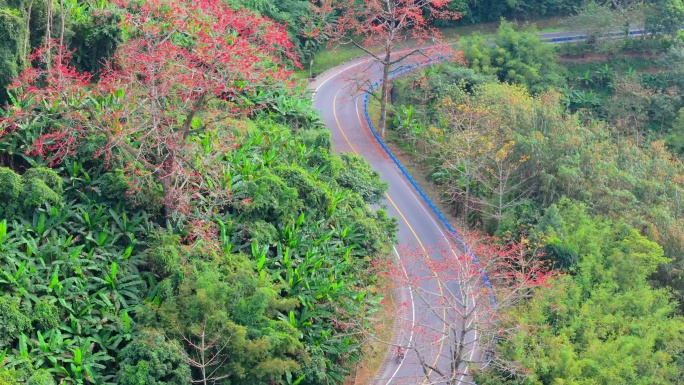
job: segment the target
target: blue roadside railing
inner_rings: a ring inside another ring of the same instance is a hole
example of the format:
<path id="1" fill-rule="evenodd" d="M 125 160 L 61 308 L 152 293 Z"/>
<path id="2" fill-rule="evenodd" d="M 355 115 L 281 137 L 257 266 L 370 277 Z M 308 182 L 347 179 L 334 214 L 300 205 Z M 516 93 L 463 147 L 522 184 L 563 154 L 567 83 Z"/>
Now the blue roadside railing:
<path id="1" fill-rule="evenodd" d="M 619 32 L 613 32 L 602 34 L 600 34 L 596 37 L 599 39 L 616 39 L 625 37 L 648 36 L 654 33 L 645 29 L 636 29 L 634 30 L 625 31 Z M 557 44 L 569 42 L 579 42 L 584 41 L 588 39 L 588 35 L 572 35 L 574 36 L 552 37 L 541 37 L 541 41 Z M 680 29 L 684 31 L 684 26 Z"/>
<path id="2" fill-rule="evenodd" d="M 556 44 L 560 43 L 573 42 L 579 42 L 584 41 L 588 39 L 588 35 L 576 35 L 572 36 L 556 37 L 545 38 L 541 38 L 542 41 Z M 644 35 L 649 33 L 644 30 L 631 30 L 628 32 L 615 32 L 604 34 L 598 35 L 598 39 L 615 39 L 627 36 L 627 35 L 631 37 Z"/>
<path id="3" fill-rule="evenodd" d="M 369 95 L 379 87 L 382 82 L 382 78 L 371 85 L 364 96 L 363 102 L 364 116 L 372 134 L 376 140 L 397 166 L 413 187 L 428 205 L 444 226 L 459 243 L 464 250 L 475 262 L 479 264 L 479 259 L 462 239 L 457 232 L 450 224 L 439 210 L 431 201 L 387 146 L 377 133 L 371 120 L 368 110 Z M 396 77 L 420 67 L 428 66 L 444 60 L 443 56 L 436 59 L 429 59 L 421 63 L 401 66 L 390 72 L 390 78 Z M 482 276 L 486 287 L 490 290 L 492 302 L 496 309 L 496 302 L 489 279 L 483 270 L 479 270 Z"/>
<path id="4" fill-rule="evenodd" d="M 426 195 L 387 146 L 377 133 L 371 120 L 368 111 L 369 94 L 376 90 L 382 82 L 382 78 L 371 85 L 364 96 L 364 115 L 373 136 L 419 194 L 446 228 L 457 240 L 466 252 L 473 258 L 476 263 L 479 263 L 478 258 L 466 244 L 459 235 L 457 231 L 453 228 L 442 214 Z M 440 56 L 435 59 L 429 59 L 421 63 L 401 66 L 390 72 L 390 78 L 396 77 L 420 67 L 428 66 L 446 59 Z M 579 42 L 587 39 L 587 35 L 575 35 L 566 37 L 542 38 L 542 41 L 548 42 L 554 44 L 569 42 Z M 618 38 L 627 35 L 623 32 L 613 32 L 611 33 L 599 36 L 599 39 L 612 38 Z M 629 30 L 628 36 L 639 36 L 649 32 L 640 28 L 639 30 Z M 487 288 L 491 289 L 491 283 L 485 273 L 481 270 L 484 282 Z M 492 293 L 492 302 L 496 308 L 496 301 Z"/>
<path id="5" fill-rule="evenodd" d="M 458 242 L 466 253 L 470 256 L 477 265 L 480 266 L 479 261 L 477 257 L 459 235 L 457 231 L 453 228 L 443 215 L 427 196 L 380 137 L 377 133 L 371 120 L 368 110 L 369 95 L 378 88 L 382 81 L 382 79 L 372 84 L 364 95 L 363 105 L 364 111 L 364 116 L 372 134 L 376 140 L 397 166 L 413 187 L 428 205 L 444 226 Z M 392 78 L 421 67 L 428 66 L 443 60 L 445 58 L 440 56 L 436 60 L 430 59 L 418 64 L 401 66 L 390 72 L 389 77 Z M 480 274 L 490 294 L 491 300 L 495 310 L 497 309 L 497 303 L 490 280 L 482 268 L 480 268 Z M 487 354 L 487 361 L 490 362 L 493 356 Z M 493 343 L 497 343 L 496 336 Z"/>
<path id="6" fill-rule="evenodd" d="M 445 227 L 459 243 L 464 250 L 475 262 L 479 264 L 479 260 L 476 256 L 438 209 L 427 196 L 394 155 L 377 133 L 369 115 L 368 109 L 369 95 L 376 90 L 382 82 L 382 78 L 371 85 L 364 96 L 363 102 L 364 116 L 372 134 L 376 140 L 400 170 L 413 187 L 418 193 Z M 393 78 L 418 68 L 431 65 L 441 61 L 445 58 L 440 56 L 436 59 L 429 59 L 421 63 L 401 66 L 390 72 L 389 78 Z M 541 40 L 553 44 L 559 44 L 569 42 L 579 42 L 587 39 L 587 35 L 577 35 L 573 36 L 563 37 L 542 38 Z M 491 302 L 496 310 L 497 305 L 490 281 L 483 269 L 479 269 L 486 287 L 490 290 Z M 598 37 L 603 39 L 618 38 L 626 35 L 622 32 L 614 32 Z M 639 36 L 648 33 L 644 30 L 632 30 L 628 32 L 628 36 Z M 498 340 L 494 338 L 494 344 Z M 492 356 L 488 356 L 489 361 Z"/>

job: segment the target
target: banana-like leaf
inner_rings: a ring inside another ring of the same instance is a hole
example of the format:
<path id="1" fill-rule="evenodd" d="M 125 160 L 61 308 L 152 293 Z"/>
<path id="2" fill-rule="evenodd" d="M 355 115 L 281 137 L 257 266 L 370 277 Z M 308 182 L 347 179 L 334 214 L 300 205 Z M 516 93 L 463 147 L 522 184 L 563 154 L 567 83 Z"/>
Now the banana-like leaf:
<path id="1" fill-rule="evenodd" d="M 83 356 L 82 352 L 80 348 L 74 348 L 76 349 L 72 349 L 72 351 L 74 356 L 73 360 L 76 365 L 80 365 L 82 364 Z"/>

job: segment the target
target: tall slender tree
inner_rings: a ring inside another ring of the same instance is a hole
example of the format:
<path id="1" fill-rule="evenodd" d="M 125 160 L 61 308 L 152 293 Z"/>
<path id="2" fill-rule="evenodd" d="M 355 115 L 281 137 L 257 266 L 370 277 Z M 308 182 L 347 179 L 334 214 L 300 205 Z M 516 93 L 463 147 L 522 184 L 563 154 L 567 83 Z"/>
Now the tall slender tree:
<path id="1" fill-rule="evenodd" d="M 402 50 L 401 45 L 408 38 L 416 41 L 419 45 L 430 39 L 433 44 L 442 43 L 442 36 L 439 30 L 432 26 L 437 19 L 457 20 L 461 15 L 447 9 L 451 0 L 322 0 L 316 8 L 321 15 L 336 11 L 341 15 L 336 23 L 330 24 L 332 40 L 354 45 L 372 57 L 383 69 L 380 99 L 380 121 L 379 126 L 381 137 L 384 137 L 387 117 L 387 102 L 389 90 L 389 77 L 392 67 L 413 56 L 426 53 L 419 48 Z"/>

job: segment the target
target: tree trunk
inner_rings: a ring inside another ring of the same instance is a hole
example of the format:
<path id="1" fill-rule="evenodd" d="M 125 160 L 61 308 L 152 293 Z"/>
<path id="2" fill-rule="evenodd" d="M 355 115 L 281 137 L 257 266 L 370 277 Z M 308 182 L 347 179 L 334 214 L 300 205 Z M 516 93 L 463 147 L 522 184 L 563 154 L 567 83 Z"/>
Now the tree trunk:
<path id="1" fill-rule="evenodd" d="M 201 368 L 203 384 L 207 385 L 206 367 L 205 352 L 206 348 L 205 341 L 205 335 L 206 325 L 205 327 L 204 325 L 203 330 L 201 337 L 202 348 L 201 349 Z"/>
<path id="2" fill-rule="evenodd" d="M 166 219 L 170 218 L 174 211 L 175 207 L 173 200 L 173 189 L 171 181 L 169 176 L 167 172 L 159 170 L 157 174 L 158 175 L 158 179 L 162 187 L 163 197 L 164 211 L 164 215 Z"/>
<path id="3" fill-rule="evenodd" d="M 380 135 L 383 141 L 385 137 L 386 121 L 387 109 L 388 87 L 390 70 L 391 60 L 391 50 L 387 49 L 385 59 L 383 63 L 383 72 L 380 103 L 380 119 L 379 123 Z"/>
<path id="4" fill-rule="evenodd" d="M 452 355 L 450 364 L 451 366 L 450 370 L 452 374 L 449 383 L 451 385 L 456 385 L 458 381 L 458 377 L 455 373 L 459 373 L 459 367 L 461 363 L 461 354 L 462 342 L 459 337 L 460 337 L 458 331 L 452 328 L 454 342 L 453 340 L 452 345 Z"/>
<path id="5" fill-rule="evenodd" d="M 501 221 L 503 217 L 503 196 L 505 191 L 504 182 L 504 174 L 500 169 L 499 174 L 498 200 L 497 223 L 497 228 L 501 223 Z"/>
<path id="6" fill-rule="evenodd" d="M 466 178 L 465 194 L 463 212 L 463 223 L 466 229 L 469 225 L 468 221 L 468 217 L 470 212 L 469 208 L 470 200 L 470 180 Z"/>
<path id="7" fill-rule="evenodd" d="M 47 2 L 47 23 L 46 28 L 45 45 L 48 49 L 47 50 L 47 62 L 46 64 L 49 70 L 52 64 L 51 61 L 51 53 L 50 49 L 52 41 L 51 31 L 52 33 L 53 5 L 51 0 Z"/>
<path id="8" fill-rule="evenodd" d="M 64 8 L 64 1 L 60 0 L 60 12 L 61 16 L 60 35 L 60 50 L 64 45 L 64 40 L 65 24 L 66 16 Z"/>
<path id="9" fill-rule="evenodd" d="M 28 6 L 26 21 L 26 31 L 24 45 L 24 50 L 23 55 L 27 55 L 31 52 L 29 51 L 30 35 L 30 28 L 31 14 L 34 0 L 31 0 Z"/>

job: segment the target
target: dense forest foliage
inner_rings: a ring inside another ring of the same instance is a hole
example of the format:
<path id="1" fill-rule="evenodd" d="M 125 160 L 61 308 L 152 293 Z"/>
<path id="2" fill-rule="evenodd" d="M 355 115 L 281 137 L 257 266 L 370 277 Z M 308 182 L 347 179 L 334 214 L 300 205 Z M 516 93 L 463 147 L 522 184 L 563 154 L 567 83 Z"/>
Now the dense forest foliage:
<path id="1" fill-rule="evenodd" d="M 379 207 L 387 186 L 360 156 L 336 153 L 303 85 L 292 71 L 308 65 L 330 39 L 325 33 L 340 15 L 315 12 L 321 2 L 306 0 L 63 0 L 10 0 L 0 4 L 0 212 L 0 384 L 184 384 L 192 381 L 228 384 L 339 384 L 360 359 L 366 336 L 353 329 L 368 326 L 384 308 L 376 262 L 389 255 L 397 224 Z M 478 384 L 670 384 L 684 382 L 684 277 L 684 98 L 684 39 L 676 33 L 684 23 L 682 0 L 611 0 L 581 4 L 573 0 L 456 0 L 448 5 L 463 18 L 436 22 L 438 27 L 567 15 L 567 28 L 587 30 L 589 41 L 557 48 L 541 42 L 534 27 L 503 21 L 494 36 L 472 35 L 459 40 L 465 62 L 439 64 L 393 82 L 391 139 L 422 162 L 449 210 L 466 226 L 497 235 L 501 242 L 522 242 L 559 274 L 504 318 L 515 332 L 497 344 L 497 355 L 516 365 L 476 372 Z M 636 24 L 654 34 L 645 38 L 601 40 L 603 32 L 626 31 Z"/>
<path id="2" fill-rule="evenodd" d="M 12 2 L 1 11 L 3 81 L 14 78 L 3 98 L 8 104 L 0 120 L 0 384 L 184 384 L 194 380 L 228 384 L 320 384 L 341 382 L 353 361 L 359 360 L 361 337 L 347 332 L 348 322 L 365 323 L 381 305 L 372 263 L 386 254 L 395 234 L 395 220 L 368 206 L 379 202 L 386 187 L 360 156 L 334 154 L 329 133 L 323 129 L 302 85 L 292 81 L 291 70 L 297 63 L 285 29 L 247 10 L 234 11 L 218 0 L 184 3 L 159 0 L 142 2 Z"/>
<path id="3" fill-rule="evenodd" d="M 445 205 L 466 225 L 509 239 L 524 239 L 542 250 L 548 263 L 563 274 L 548 287 L 539 289 L 534 298 L 513 312 L 506 322 L 519 326 L 510 338 L 499 342 L 500 357 L 520 365 L 513 371 L 491 369 L 478 374 L 478 384 L 654 383 L 669 384 L 682 382 L 683 324 L 680 314 L 684 303 L 684 284 L 680 272 L 684 265 L 684 227 L 682 222 L 684 163 L 681 159 L 681 112 L 684 105 L 679 56 L 684 44 L 680 37 L 663 35 L 607 41 L 597 40 L 558 48 L 542 43 L 533 28 L 516 29 L 514 24 L 503 22 L 492 40 L 478 35 L 461 39 L 466 67 L 458 63 L 444 63 L 394 81 L 394 141 L 422 162 L 430 180 L 440 188 Z"/>

